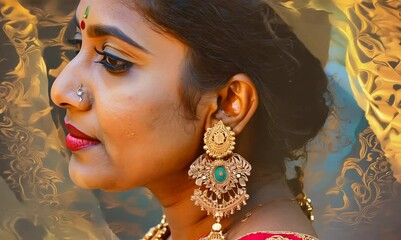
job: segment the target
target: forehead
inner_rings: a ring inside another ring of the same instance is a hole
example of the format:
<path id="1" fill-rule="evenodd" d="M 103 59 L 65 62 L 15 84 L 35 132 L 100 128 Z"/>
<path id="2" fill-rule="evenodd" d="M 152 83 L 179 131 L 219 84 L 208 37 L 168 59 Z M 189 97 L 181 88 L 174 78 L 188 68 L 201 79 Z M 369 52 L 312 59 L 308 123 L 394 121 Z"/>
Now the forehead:
<path id="1" fill-rule="evenodd" d="M 76 17 L 79 24 L 83 19 L 87 25 L 103 25 L 116 27 L 144 47 L 157 55 L 157 53 L 163 53 L 166 49 L 170 48 L 171 50 L 177 48 L 172 45 L 184 45 L 175 38 L 168 35 L 163 35 L 153 30 L 145 19 L 134 9 L 134 1 L 120 0 L 81 0 L 76 11 Z M 89 5 L 89 12 L 87 18 L 83 18 Z M 85 35 L 85 29 L 82 34 Z"/>
<path id="2" fill-rule="evenodd" d="M 76 11 L 76 17 L 79 24 L 83 19 L 87 25 L 99 25 L 116 27 L 126 34 L 140 43 L 140 44 L 145 45 L 156 39 L 160 40 L 153 30 L 149 28 L 149 26 L 145 19 L 131 6 L 130 8 L 124 0 L 81 0 Z M 86 18 L 84 16 L 87 10 L 89 8 L 88 15 Z"/>
<path id="3" fill-rule="evenodd" d="M 135 11 L 133 3 L 127 5 L 127 1 L 121 0 L 81 0 L 77 8 L 76 13 L 78 20 L 82 20 L 85 14 L 86 10 L 89 5 L 90 9 L 88 17 L 88 20 L 96 20 L 96 22 L 108 23 L 109 25 L 114 23 L 118 23 L 120 27 L 128 27 L 132 28 L 136 26 L 144 24 L 144 19 Z"/>

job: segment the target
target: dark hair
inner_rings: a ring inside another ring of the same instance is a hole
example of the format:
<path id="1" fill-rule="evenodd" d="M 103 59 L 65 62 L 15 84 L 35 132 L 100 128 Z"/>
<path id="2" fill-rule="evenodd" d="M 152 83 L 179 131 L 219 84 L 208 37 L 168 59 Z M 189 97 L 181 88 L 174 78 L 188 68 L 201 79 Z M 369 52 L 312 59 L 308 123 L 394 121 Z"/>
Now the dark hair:
<path id="1" fill-rule="evenodd" d="M 150 24 L 153 29 L 164 34 L 170 34 L 186 44 L 189 48 L 186 64 L 183 74 L 184 79 L 182 92 L 183 102 L 191 114 L 196 117 L 196 106 L 202 93 L 225 86 L 230 78 L 238 73 L 245 73 L 252 79 L 258 91 L 260 104 L 254 118 L 255 127 L 258 131 L 258 141 L 263 141 L 270 150 L 270 157 L 277 159 L 281 165 L 284 157 L 292 157 L 293 150 L 304 147 L 306 142 L 315 136 L 324 123 L 329 111 L 324 95 L 327 90 L 327 79 L 318 59 L 313 56 L 289 28 L 265 1 L 259 0 L 218 0 L 213 1 L 169 0 L 139 0 L 130 2 Z"/>

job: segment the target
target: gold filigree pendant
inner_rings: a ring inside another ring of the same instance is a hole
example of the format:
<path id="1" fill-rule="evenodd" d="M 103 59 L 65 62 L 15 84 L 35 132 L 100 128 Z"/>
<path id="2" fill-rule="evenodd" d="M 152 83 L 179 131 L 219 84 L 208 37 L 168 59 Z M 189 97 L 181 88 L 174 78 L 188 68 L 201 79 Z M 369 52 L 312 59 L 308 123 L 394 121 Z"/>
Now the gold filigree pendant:
<path id="1" fill-rule="evenodd" d="M 246 184 L 251 171 L 251 165 L 241 156 L 233 152 L 235 144 L 235 134 L 230 128 L 225 126 L 221 121 L 206 131 L 204 139 L 206 154 L 204 154 L 194 161 L 190 168 L 188 173 L 191 178 L 195 179 L 195 184 L 200 187 L 195 190 L 191 200 L 194 201 L 196 206 L 200 206 L 202 211 L 206 211 L 209 216 L 211 213 L 217 222 L 212 226 L 212 230 L 208 236 L 202 240 L 212 240 L 224 239 L 220 222 L 222 218 L 229 216 L 246 204 L 249 197 L 246 191 Z"/>

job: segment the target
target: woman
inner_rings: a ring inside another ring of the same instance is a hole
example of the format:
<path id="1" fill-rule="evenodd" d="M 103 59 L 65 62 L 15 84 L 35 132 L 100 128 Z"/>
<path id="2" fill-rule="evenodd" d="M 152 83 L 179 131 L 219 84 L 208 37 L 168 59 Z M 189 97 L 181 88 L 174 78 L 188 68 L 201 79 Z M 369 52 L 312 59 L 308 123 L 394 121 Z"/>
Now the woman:
<path id="1" fill-rule="evenodd" d="M 295 159 L 295 151 L 303 148 L 323 125 L 328 113 L 324 97 L 327 81 L 319 63 L 264 1 L 252 0 L 190 1 L 167 0 L 109 1 L 81 0 L 76 12 L 77 31 L 75 39 L 81 49 L 54 83 L 51 94 L 54 102 L 68 111 L 64 121 L 68 132 L 66 143 L 72 153 L 69 169 L 71 178 L 78 186 L 91 189 L 98 188 L 108 191 L 121 191 L 143 186 L 151 190 L 162 205 L 165 216 L 162 224 L 148 234 L 147 239 L 234 239 L 314 239 L 315 233 L 309 221 L 297 205 L 284 177 L 284 159 Z"/>

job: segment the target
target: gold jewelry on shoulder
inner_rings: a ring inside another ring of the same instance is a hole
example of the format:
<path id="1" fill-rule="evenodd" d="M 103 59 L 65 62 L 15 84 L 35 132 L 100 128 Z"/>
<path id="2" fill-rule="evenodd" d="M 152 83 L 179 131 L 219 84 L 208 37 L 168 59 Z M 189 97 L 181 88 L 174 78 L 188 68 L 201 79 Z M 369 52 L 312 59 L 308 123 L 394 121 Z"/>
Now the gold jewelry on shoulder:
<path id="1" fill-rule="evenodd" d="M 191 198 L 195 205 L 200 207 L 202 211 L 206 211 L 208 215 L 211 214 L 216 221 L 207 237 L 201 240 L 218 240 L 225 239 L 222 230 L 221 219 L 229 216 L 246 204 L 249 197 L 246 191 L 246 183 L 251 170 L 251 165 L 241 156 L 233 152 L 235 144 L 235 133 L 221 121 L 220 121 L 211 128 L 208 128 L 204 136 L 204 139 L 206 154 L 201 155 L 190 167 L 188 174 L 194 179 L 196 184 L 199 188 L 195 190 Z"/>
<path id="2" fill-rule="evenodd" d="M 168 224 L 166 221 L 166 217 L 164 214 L 161 221 L 161 223 L 154 227 L 149 230 L 146 234 L 141 240 L 166 240 L 170 235 L 170 231 L 168 225 Z"/>
<path id="3" fill-rule="evenodd" d="M 314 220 L 313 209 L 312 203 L 310 198 L 308 198 L 303 192 L 297 195 L 296 200 L 298 204 L 301 208 L 304 213 L 311 222 L 313 223 Z"/>

